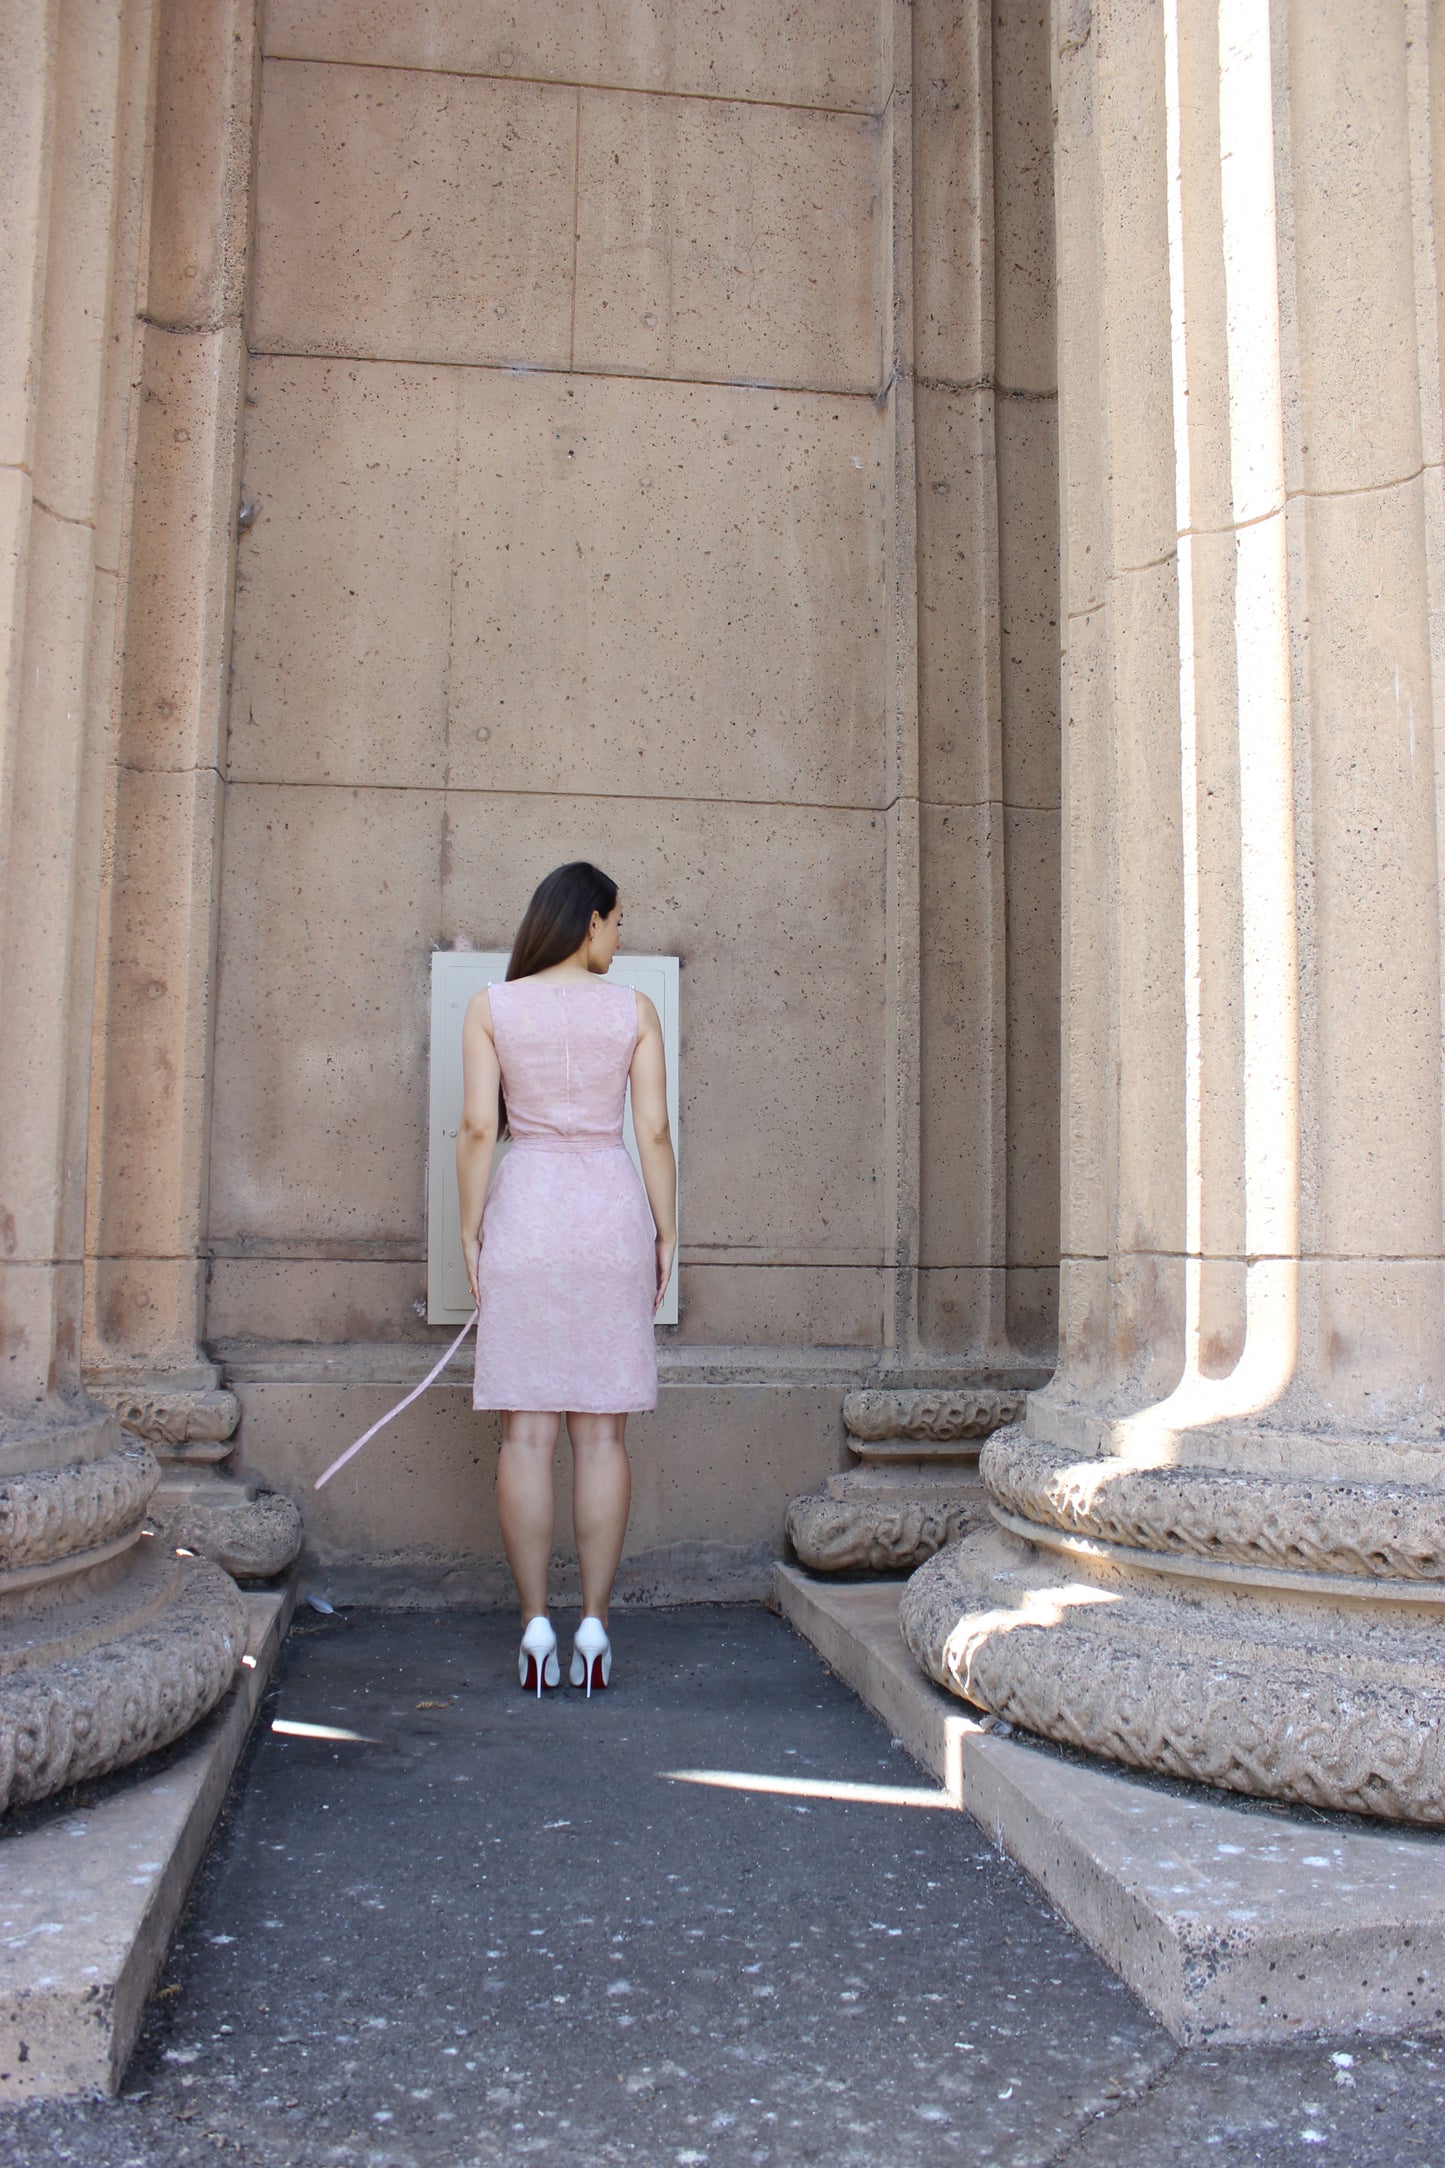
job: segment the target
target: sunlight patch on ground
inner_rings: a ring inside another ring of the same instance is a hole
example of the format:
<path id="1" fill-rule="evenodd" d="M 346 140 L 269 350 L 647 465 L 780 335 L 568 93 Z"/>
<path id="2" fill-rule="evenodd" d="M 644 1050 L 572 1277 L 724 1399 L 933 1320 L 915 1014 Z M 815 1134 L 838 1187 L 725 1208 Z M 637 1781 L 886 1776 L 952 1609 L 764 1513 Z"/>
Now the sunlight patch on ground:
<path id="1" fill-rule="evenodd" d="M 745 1792 L 786 1797 L 958 1811 L 958 1801 L 942 1789 L 905 1787 L 843 1780 L 824 1780 L 720 1770 L 676 1770 L 659 1772 L 661 1780 Z"/>
<path id="2" fill-rule="evenodd" d="M 272 1721 L 271 1728 L 273 1733 L 301 1738 L 368 1744 L 380 1744 L 384 1742 L 348 1729 L 287 1719 L 277 1718 Z"/>

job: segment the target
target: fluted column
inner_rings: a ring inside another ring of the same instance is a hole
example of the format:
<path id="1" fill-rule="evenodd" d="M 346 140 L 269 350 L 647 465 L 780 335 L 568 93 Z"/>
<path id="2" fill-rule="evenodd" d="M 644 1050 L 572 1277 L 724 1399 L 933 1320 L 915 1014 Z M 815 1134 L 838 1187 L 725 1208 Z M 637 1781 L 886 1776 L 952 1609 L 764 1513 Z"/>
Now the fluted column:
<path id="1" fill-rule="evenodd" d="M 216 925 L 223 812 L 229 651 L 238 515 L 257 37 L 253 0 L 159 0 L 148 246 L 139 307 L 139 398 L 122 651 L 109 782 L 97 995 L 95 1142 L 90 1164 L 85 1366 L 91 1389 L 164 1464 L 151 1515 L 170 1537 L 243 1575 L 270 1576 L 290 1563 L 301 1545 L 301 1517 L 290 1499 L 252 1491 L 219 1471 L 234 1451 L 240 1407 L 203 1350 Z"/>
<path id="2" fill-rule="evenodd" d="M 245 1648 L 245 1611 L 227 1575 L 141 1535 L 158 1470 L 152 1455 L 84 1394 L 80 1370 L 87 1114 L 105 736 L 115 644 L 115 592 L 121 556 L 137 254 L 142 221 L 152 32 L 147 0 L 20 0 L 5 11 L 0 41 L 6 124 L 0 131 L 0 487 L 4 580 L 0 603 L 0 1809 L 134 1759 L 180 1734 L 226 1690 Z"/>
<path id="3" fill-rule="evenodd" d="M 940 1555 L 909 1584 L 903 1621 L 916 1655 L 945 1684 L 1023 1726 L 1133 1764 L 1273 1797 L 1441 1823 L 1445 1808 L 1445 1286 L 1442 1282 L 1440 751 L 1442 516 L 1436 204 L 1441 190 L 1441 36 L 1422 5 L 1372 9 L 1367 36 L 1346 0 L 1059 0 L 1055 16 L 1066 623 L 1062 1359 L 1054 1380 L 982 1454 L 996 1530 Z"/>

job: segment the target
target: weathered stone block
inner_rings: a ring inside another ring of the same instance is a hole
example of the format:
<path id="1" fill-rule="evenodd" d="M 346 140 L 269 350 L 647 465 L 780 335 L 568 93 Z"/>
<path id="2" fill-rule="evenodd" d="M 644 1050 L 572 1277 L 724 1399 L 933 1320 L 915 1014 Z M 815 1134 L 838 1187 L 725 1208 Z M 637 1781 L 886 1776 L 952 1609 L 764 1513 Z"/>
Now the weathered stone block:
<path id="1" fill-rule="evenodd" d="M 774 0 L 730 0 L 725 17 L 701 0 L 659 6 L 655 0 L 533 0 L 522 10 L 510 0 L 433 0 L 399 9 L 388 0 L 272 0 L 265 17 L 266 49 L 270 54 L 566 82 L 871 110 L 881 104 L 877 0 L 835 0 L 826 10 L 777 8 Z"/>
<path id="2" fill-rule="evenodd" d="M 579 104 L 575 365 L 692 379 L 740 379 L 850 391 L 876 391 L 886 374 L 880 342 L 886 235 L 880 124 L 873 118 L 755 104 L 583 92 Z"/>
<path id="3" fill-rule="evenodd" d="M 535 376 L 260 358 L 252 367 L 244 488 L 261 509 L 242 546 L 229 769 L 234 780 L 420 785 L 613 793 L 630 780 L 654 795 L 876 805 L 883 797 L 886 419 L 869 402 L 549 374 Z"/>
<path id="4" fill-rule="evenodd" d="M 423 786 L 445 781 L 447 748 L 447 654 L 457 483 L 457 378 L 453 371 L 375 363 L 364 367 L 304 359 L 256 357 L 251 364 L 243 466 L 243 491 L 259 512 L 239 548 L 228 763 L 233 781 Z"/>
<path id="5" fill-rule="evenodd" d="M 437 923 L 442 827 L 441 794 L 423 791 L 315 791 L 232 785 L 228 797 L 215 1064 L 211 1228 L 229 1237 L 279 1232 L 360 1239 L 420 1233 L 423 1220 L 427 960 Z"/>
<path id="6" fill-rule="evenodd" d="M 869 403 L 735 388 L 554 376 L 520 379 L 472 371 L 459 384 L 456 548 L 448 686 L 450 783 L 484 790 L 877 807 L 884 799 L 887 419 Z"/>
<path id="7" fill-rule="evenodd" d="M 572 287 L 576 94 L 565 88 L 368 67 L 316 66 L 271 59 L 263 66 L 252 336 L 262 351 L 362 355 L 399 360 L 566 364 L 569 358 Z"/>

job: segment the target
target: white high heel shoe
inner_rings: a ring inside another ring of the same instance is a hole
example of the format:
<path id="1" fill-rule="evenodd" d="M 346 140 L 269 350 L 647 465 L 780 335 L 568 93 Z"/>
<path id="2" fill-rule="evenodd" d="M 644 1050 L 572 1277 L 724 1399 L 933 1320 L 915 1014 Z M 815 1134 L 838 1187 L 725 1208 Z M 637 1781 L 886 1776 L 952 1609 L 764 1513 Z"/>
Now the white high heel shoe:
<path id="1" fill-rule="evenodd" d="M 611 1647 L 607 1632 L 600 1619 L 588 1614 L 580 1622 L 575 1636 L 569 1676 L 572 1687 L 586 1686 L 588 1699 L 594 1688 L 601 1690 L 609 1686 L 611 1667 Z"/>
<path id="2" fill-rule="evenodd" d="M 539 1615 L 530 1620 L 523 1634 L 519 1656 L 519 1681 L 524 1691 L 534 1692 L 540 1700 L 544 1686 L 550 1689 L 560 1686 L 560 1673 L 556 1635 L 547 1618 Z"/>

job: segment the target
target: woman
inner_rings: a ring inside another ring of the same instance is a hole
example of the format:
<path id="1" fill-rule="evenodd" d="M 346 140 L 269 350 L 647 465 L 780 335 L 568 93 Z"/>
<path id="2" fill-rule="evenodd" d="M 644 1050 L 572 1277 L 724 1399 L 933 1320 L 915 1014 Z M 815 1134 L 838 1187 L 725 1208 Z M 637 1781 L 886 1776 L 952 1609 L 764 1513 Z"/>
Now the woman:
<path id="1" fill-rule="evenodd" d="M 560 1684 L 556 1636 L 549 1622 L 547 1581 L 554 1531 L 552 1459 L 564 1414 L 574 1459 L 573 1514 L 584 1605 L 569 1670 L 573 1686 L 606 1687 L 612 1670 L 607 1614 L 631 1502 L 625 1417 L 657 1405 L 657 1368 L 652 1322 L 670 1277 L 676 1242 L 676 1168 L 668 1121 L 664 1048 L 657 1011 L 646 995 L 604 981 L 621 936 L 617 885 L 593 865 L 575 861 L 540 882 L 517 932 L 505 981 L 473 996 L 463 1026 L 464 1104 L 456 1151 L 463 1246 L 478 1317 L 474 1407 L 502 1411 L 497 1490 L 502 1535 L 524 1615 L 518 1677 L 528 1692 Z M 624 1094 L 629 1082 L 643 1185 L 621 1141 Z M 488 1184 L 498 1133 L 513 1143 L 489 1199 Z"/>

